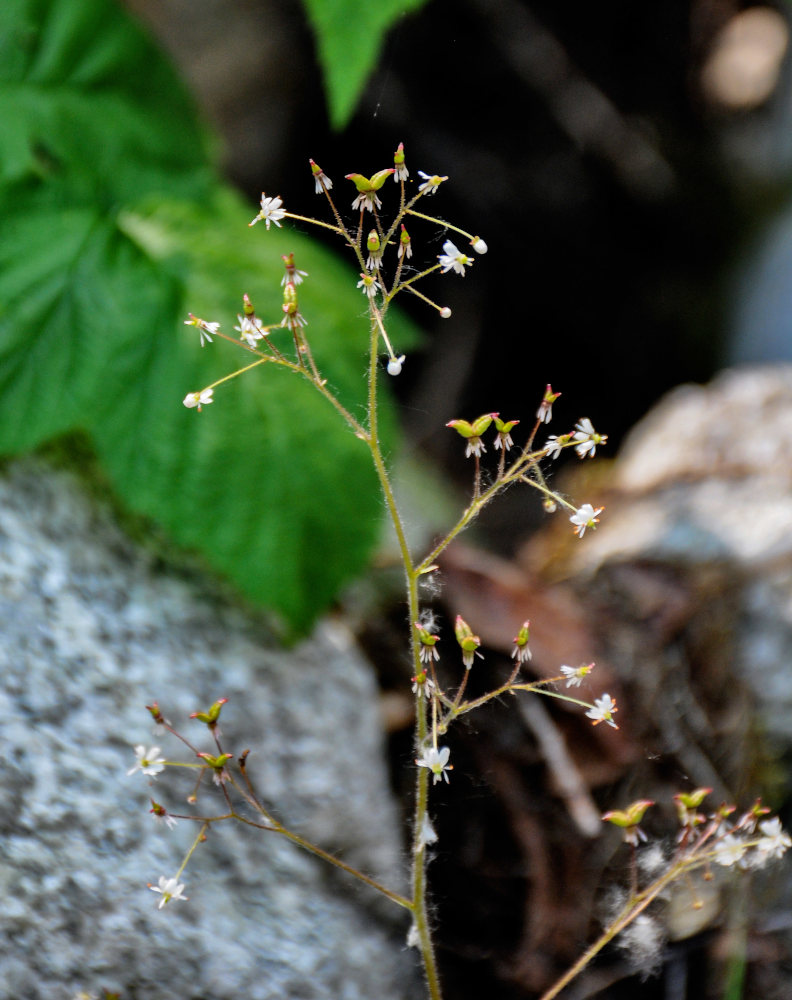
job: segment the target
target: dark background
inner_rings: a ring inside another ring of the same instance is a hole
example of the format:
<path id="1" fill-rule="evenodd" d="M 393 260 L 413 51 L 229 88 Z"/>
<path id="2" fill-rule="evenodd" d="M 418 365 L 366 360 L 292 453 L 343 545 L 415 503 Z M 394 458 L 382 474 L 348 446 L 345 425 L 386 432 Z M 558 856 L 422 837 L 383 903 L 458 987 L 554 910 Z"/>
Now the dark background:
<path id="1" fill-rule="evenodd" d="M 306 161 L 312 156 L 334 180 L 342 202 L 347 172 L 370 174 L 391 164 L 392 151 L 403 140 L 413 179 L 418 169 L 451 177 L 432 201 L 430 209 L 487 239 L 490 250 L 464 279 L 446 274 L 423 288 L 455 311 L 449 322 L 407 297 L 404 303 L 428 335 L 422 356 L 412 355 L 394 386 L 406 404 L 406 430 L 432 456 L 464 475 L 445 422 L 495 409 L 505 418 L 531 418 L 547 381 L 564 393 L 557 408 L 560 432 L 586 414 L 615 444 L 669 387 L 688 380 L 705 381 L 730 358 L 726 340 L 742 261 L 787 199 L 790 155 L 785 148 L 788 68 L 767 100 L 748 108 L 731 108 L 703 86 L 705 68 L 727 23 L 747 5 L 729 0 L 672 0 L 643 4 L 615 0 L 597 5 L 552 0 L 437 0 L 397 22 L 353 120 L 340 135 L 330 131 L 312 33 L 299 3 L 129 0 L 165 40 L 224 139 L 226 172 L 255 203 L 261 191 L 276 192 L 298 213 L 318 210 Z M 426 257 L 439 252 L 442 238 L 416 227 L 414 238 L 435 240 Z"/>

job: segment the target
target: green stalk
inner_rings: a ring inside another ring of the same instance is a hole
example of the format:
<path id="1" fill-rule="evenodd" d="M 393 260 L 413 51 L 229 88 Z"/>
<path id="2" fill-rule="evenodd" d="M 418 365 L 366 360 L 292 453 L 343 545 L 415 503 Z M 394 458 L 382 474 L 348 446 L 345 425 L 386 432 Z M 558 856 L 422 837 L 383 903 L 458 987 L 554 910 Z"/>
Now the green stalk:
<path id="1" fill-rule="evenodd" d="M 413 626 L 419 615 L 418 584 L 419 573 L 414 568 L 402 520 L 395 498 L 385 462 L 382 455 L 378 429 L 378 397 L 377 392 L 379 325 L 371 304 L 368 403 L 368 443 L 385 501 L 396 535 L 405 574 L 408 611 L 408 624 L 414 669 L 416 676 L 420 671 L 419 642 Z M 412 857 L 412 909 L 429 992 L 430 1000 L 443 1000 L 428 919 L 426 893 L 426 864 L 425 849 L 417 850 L 419 837 L 427 814 L 429 769 L 416 767 L 416 791 Z M 422 698 L 415 697 L 415 744 L 418 749 L 424 746 L 427 736 L 426 715 Z"/>

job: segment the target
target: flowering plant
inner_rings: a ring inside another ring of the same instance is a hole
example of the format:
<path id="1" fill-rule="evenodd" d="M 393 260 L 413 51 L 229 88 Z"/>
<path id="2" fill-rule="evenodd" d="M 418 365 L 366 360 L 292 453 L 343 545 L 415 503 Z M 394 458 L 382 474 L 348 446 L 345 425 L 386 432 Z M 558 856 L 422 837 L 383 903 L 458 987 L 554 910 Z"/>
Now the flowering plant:
<path id="1" fill-rule="evenodd" d="M 433 273 L 444 281 L 464 278 L 477 260 L 446 238 L 433 263 L 412 265 L 420 238 L 407 231 L 428 225 L 466 240 L 472 254 L 487 253 L 485 240 L 422 210 L 424 198 L 435 196 L 449 177 L 418 171 L 421 182 L 413 191 L 403 144 L 398 145 L 392 164 L 370 175 L 351 173 L 345 177 L 354 188 L 350 215 L 332 193 L 336 185 L 315 161 L 309 160 L 315 193 L 326 201 L 332 222 L 290 212 L 279 196 L 262 194 L 258 212 L 248 225 L 281 228 L 288 219 L 325 228 L 340 238 L 355 258 L 367 321 L 367 391 L 363 418 L 340 400 L 317 362 L 310 340 L 314 318 L 301 312 L 300 288 L 311 276 L 298 268 L 292 253 L 285 255 L 280 307 L 274 318 L 261 314 L 246 293 L 234 334 L 224 332 L 221 322 L 190 315 L 184 323 L 197 329 L 201 347 L 223 338 L 253 357 L 246 365 L 188 394 L 182 402 L 197 411 L 221 401 L 232 380 L 272 365 L 292 373 L 323 397 L 368 451 L 395 534 L 404 572 L 414 712 L 415 786 L 410 893 L 403 895 L 354 869 L 283 825 L 255 789 L 246 767 L 246 753 L 237 758 L 222 745 L 218 722 L 225 698 L 191 717 L 208 728 L 211 751 L 201 750 L 166 720 L 156 703 L 148 708 L 157 725 L 181 741 L 191 758 L 183 764 L 197 773 L 192 802 L 204 777 L 211 778 L 222 803 L 220 812 L 173 814 L 157 802 L 151 812 L 169 824 L 186 819 L 198 824 L 198 833 L 175 876 L 162 876 L 152 890 L 160 895 L 159 906 L 186 898 L 180 879 L 192 855 L 215 823 L 230 820 L 279 834 L 352 875 L 408 912 L 411 923 L 408 942 L 420 951 L 430 998 L 440 1000 L 441 989 L 430 923 L 427 884 L 427 848 L 438 840 L 430 814 L 430 794 L 440 794 L 453 769 L 449 732 L 460 717 L 505 695 L 536 694 L 561 700 L 584 709 L 591 722 L 618 729 L 616 700 L 606 691 L 589 702 L 569 693 L 587 680 L 595 664 L 561 665 L 555 676 L 529 681 L 520 674 L 530 659 L 530 621 L 515 622 L 513 666 L 507 679 L 480 696 L 466 697 L 466 686 L 483 644 L 471 624 L 458 615 L 453 629 L 457 648 L 442 646 L 434 622 L 421 606 L 421 582 L 439 573 L 438 561 L 448 547 L 502 491 L 519 483 L 537 491 L 547 512 L 565 511 L 577 537 L 594 530 L 604 509 L 588 502 L 578 505 L 548 485 L 542 466 L 570 448 L 583 460 L 608 442 L 585 416 L 569 432 L 537 442 L 537 436 L 552 419 L 552 407 L 560 394 L 546 385 L 525 441 L 519 446 L 511 435 L 522 421 L 488 412 L 472 420 L 453 418 L 446 425 L 459 436 L 474 467 L 470 501 L 444 536 L 422 558 L 413 555 L 382 446 L 379 405 L 382 372 L 398 377 L 407 359 L 391 343 L 387 312 L 397 296 L 414 295 L 446 320 L 452 312 L 417 287 Z M 606 933 L 545 997 L 554 996 L 615 934 L 643 915 L 645 909 L 667 883 L 703 863 L 738 864 L 751 849 L 754 857 L 773 858 L 789 846 L 789 837 L 771 821 L 763 821 L 755 841 L 744 839 L 752 823 L 747 818 L 727 828 L 722 811 L 707 822 L 698 815 L 701 793 L 680 793 L 678 805 L 683 832 L 678 853 L 663 876 L 641 894 L 634 879 L 628 904 Z M 640 822 L 652 802 L 643 799 L 624 810 L 607 813 L 604 819 L 622 828 L 633 850 L 641 838 Z M 159 747 L 136 747 L 136 769 L 154 779 L 171 762 L 159 757 Z M 449 686 L 437 666 L 444 657 L 455 664 L 457 681 Z M 491 458 L 496 468 L 483 470 L 489 434 L 493 433 Z M 390 193 L 397 205 L 388 219 L 381 213 Z"/>

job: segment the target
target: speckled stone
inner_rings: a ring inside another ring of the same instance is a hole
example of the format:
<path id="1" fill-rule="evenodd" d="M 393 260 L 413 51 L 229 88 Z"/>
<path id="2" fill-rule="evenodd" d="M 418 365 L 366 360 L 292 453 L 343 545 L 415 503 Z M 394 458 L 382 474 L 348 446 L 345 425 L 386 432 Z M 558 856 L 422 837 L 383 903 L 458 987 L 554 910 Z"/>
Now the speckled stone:
<path id="1" fill-rule="evenodd" d="M 251 748 L 248 769 L 264 799 L 282 820 L 397 889 L 405 887 L 396 813 L 389 795 L 374 679 L 341 625 L 325 621 L 310 641 L 287 653 L 277 647 L 264 623 L 223 599 L 194 574 L 163 567 L 160 559 L 128 542 L 107 508 L 93 498 L 75 475 L 38 460 L 11 463 L 0 477 L 0 712 L 2 727 L 0 889 L 0 999 L 5 1000 L 68 1000 L 81 990 L 117 989 L 126 1000 L 237 998 L 248 1000 L 396 1000 L 416 993 L 415 962 L 403 946 L 407 925 L 400 910 L 276 836 L 229 824 L 215 825 L 183 875 L 189 900 L 157 909 L 158 898 L 145 885 L 175 873 L 197 829 L 184 820 L 171 832 L 148 815 L 150 794 L 174 812 L 187 812 L 191 777 L 172 768 L 154 780 L 126 772 L 134 763 L 133 744 L 160 745 L 168 759 L 186 759 L 174 738 L 153 732 L 145 705 L 156 700 L 171 721 L 199 742 L 206 730 L 187 715 L 227 696 L 222 718 L 224 741 L 234 753 Z M 221 809 L 216 791 L 207 787 L 196 808 Z"/>

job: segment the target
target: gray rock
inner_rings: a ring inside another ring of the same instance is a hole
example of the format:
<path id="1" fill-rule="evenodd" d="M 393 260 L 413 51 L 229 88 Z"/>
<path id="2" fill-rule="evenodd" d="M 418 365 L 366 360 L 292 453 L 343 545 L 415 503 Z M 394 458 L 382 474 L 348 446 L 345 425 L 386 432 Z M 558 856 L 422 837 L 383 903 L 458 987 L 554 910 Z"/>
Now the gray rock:
<path id="1" fill-rule="evenodd" d="M 575 571 L 584 574 L 614 575 L 636 565 L 675 568 L 676 594 L 692 594 L 697 588 L 688 586 L 694 572 L 706 569 L 712 581 L 698 607 L 690 606 L 684 614 L 712 624 L 723 640 L 720 658 L 724 685 L 733 674 L 752 692 L 762 726 L 776 754 L 792 751 L 792 675 L 788 669 L 792 640 L 792 366 L 726 370 L 707 386 L 684 385 L 671 392 L 630 434 L 613 468 L 601 526 L 576 550 Z M 644 617 L 643 644 L 647 641 L 648 611 Z M 635 672 L 642 670 L 640 648 Z"/>
<path id="2" fill-rule="evenodd" d="M 0 479 L 0 714 L 2 721 L 0 911 L 0 999 L 66 1000 L 80 990 L 112 989 L 139 1000 L 243 997 L 247 1000 L 382 1000 L 416 994 L 415 961 L 403 946 L 407 925 L 402 910 L 277 836 L 229 823 L 214 825 L 183 875 L 189 902 L 173 902 L 160 911 L 146 884 L 175 873 L 198 828 L 183 820 L 171 832 L 148 814 L 150 794 L 172 811 L 187 813 L 193 773 L 170 767 L 155 780 L 125 773 L 134 763 L 133 744 L 160 745 L 168 760 L 190 759 L 168 733 L 152 734 L 152 721 L 144 706 L 156 700 L 174 725 L 210 751 L 204 726 L 186 717 L 221 697 L 229 698 L 221 719 L 225 744 L 236 753 L 251 747 L 248 769 L 263 799 L 283 822 L 398 890 L 405 888 L 396 810 L 389 796 L 374 680 L 341 625 L 325 621 L 310 641 L 289 653 L 278 649 L 264 623 L 215 595 L 207 582 L 162 566 L 157 557 L 132 545 L 118 528 L 108 507 L 91 497 L 75 475 L 35 459 L 11 464 Z M 218 791 L 205 783 L 196 808 L 208 812 L 223 808 Z"/>

